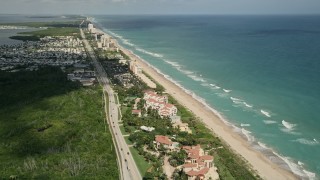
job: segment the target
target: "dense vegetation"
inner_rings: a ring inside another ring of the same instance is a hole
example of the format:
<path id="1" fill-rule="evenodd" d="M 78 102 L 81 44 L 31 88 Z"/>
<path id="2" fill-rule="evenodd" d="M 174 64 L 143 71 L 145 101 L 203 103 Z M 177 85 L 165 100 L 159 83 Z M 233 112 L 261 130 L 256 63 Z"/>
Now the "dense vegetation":
<path id="1" fill-rule="evenodd" d="M 13 73 L 0 71 L 0 173 L 0 179 L 18 178 L 19 179 L 68 179 L 72 178 L 81 179 L 119 179 L 115 151 L 110 132 L 105 130 L 104 125 L 104 114 L 102 96 L 102 90 L 99 86 L 95 87 L 85 88 L 81 87 L 78 83 L 71 82 L 66 79 L 66 75 L 58 68 L 48 67 L 32 72 L 24 72 L 24 71 Z"/>

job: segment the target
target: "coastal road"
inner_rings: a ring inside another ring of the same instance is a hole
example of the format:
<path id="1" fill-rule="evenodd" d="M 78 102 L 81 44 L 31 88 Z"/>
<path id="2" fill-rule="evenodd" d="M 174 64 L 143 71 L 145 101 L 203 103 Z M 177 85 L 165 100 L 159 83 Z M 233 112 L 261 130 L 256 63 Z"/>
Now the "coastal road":
<path id="1" fill-rule="evenodd" d="M 83 38 L 84 45 L 92 60 L 97 72 L 97 76 L 99 80 L 102 85 L 105 92 L 107 92 L 109 101 L 109 107 L 108 112 L 105 113 L 108 115 L 108 123 L 109 123 L 114 142 L 116 146 L 118 161 L 119 166 L 121 175 L 120 174 L 121 179 L 128 180 L 141 180 L 142 177 L 138 169 L 132 156 L 129 148 L 125 141 L 125 140 L 121 133 L 119 125 L 118 108 L 115 102 L 114 92 L 110 85 L 110 82 L 105 71 L 102 66 L 98 61 L 92 48 L 89 44 L 84 34 L 82 29 L 80 28 L 81 37 Z"/>

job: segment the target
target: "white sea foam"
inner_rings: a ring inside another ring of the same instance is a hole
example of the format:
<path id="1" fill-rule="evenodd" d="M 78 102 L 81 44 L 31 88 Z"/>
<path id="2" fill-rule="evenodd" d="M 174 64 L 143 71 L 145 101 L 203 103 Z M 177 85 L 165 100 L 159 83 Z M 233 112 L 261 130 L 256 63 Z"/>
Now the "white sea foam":
<path id="1" fill-rule="evenodd" d="M 242 100 L 237 98 L 231 97 L 229 98 L 233 101 L 242 101 Z"/>
<path id="2" fill-rule="evenodd" d="M 240 126 L 243 127 L 248 127 L 252 125 L 248 124 L 242 124 L 242 122 Z"/>
<path id="3" fill-rule="evenodd" d="M 260 146 L 265 149 L 269 149 L 271 148 L 267 147 L 267 145 L 261 142 L 257 142 L 259 146 Z"/>
<path id="4" fill-rule="evenodd" d="M 211 89 L 220 89 L 222 87 L 220 87 L 215 84 L 211 84 L 209 85 L 213 88 Z"/>
<path id="5" fill-rule="evenodd" d="M 164 60 L 165 62 L 175 67 L 181 67 L 181 64 L 180 66 L 178 62 L 177 62 L 166 60 Z"/>
<path id="6" fill-rule="evenodd" d="M 271 117 L 270 113 L 266 111 L 261 109 L 260 112 L 267 117 L 271 118 L 269 117 Z"/>
<path id="7" fill-rule="evenodd" d="M 278 121 L 270 120 L 264 120 L 262 121 L 266 124 L 276 124 L 277 122 Z"/>
<path id="8" fill-rule="evenodd" d="M 121 40 L 124 44 L 134 47 L 136 45 L 132 43 L 128 40 L 122 37 L 122 36 L 111 31 L 106 31 L 109 33 L 113 36 Z M 141 48 L 138 47 L 134 48 L 138 51 L 142 52 L 142 53 L 150 55 L 154 57 L 161 58 L 163 57 L 163 55 L 156 53 L 151 52 Z"/>
<path id="9" fill-rule="evenodd" d="M 109 33 L 113 36 L 122 40 L 123 38 L 123 37 L 111 31 L 108 31 L 108 33 Z"/>
<path id="10" fill-rule="evenodd" d="M 216 95 L 222 98 L 227 98 L 228 96 L 228 94 L 222 93 L 215 93 Z"/>
<path id="11" fill-rule="evenodd" d="M 282 120 L 282 125 L 287 129 L 292 130 L 298 125 L 290 123 L 284 120 Z"/>
<path id="12" fill-rule="evenodd" d="M 208 83 L 201 83 L 201 86 L 207 87 L 210 86 Z"/>
<path id="13" fill-rule="evenodd" d="M 122 42 L 127 45 L 131 46 L 133 46 L 131 47 L 136 46 L 128 40 L 126 39 L 122 39 Z"/>
<path id="14" fill-rule="evenodd" d="M 190 77 L 192 79 L 196 81 L 202 82 L 206 82 L 207 81 L 202 78 L 192 74 L 189 74 L 188 77 Z"/>
<path id="15" fill-rule="evenodd" d="M 297 125 L 295 124 L 290 123 L 284 120 L 282 120 L 282 125 L 283 127 L 279 129 L 282 131 L 289 134 L 295 135 L 299 135 L 302 133 L 294 132 L 295 128 Z"/>
<path id="16" fill-rule="evenodd" d="M 295 161 L 288 157 L 286 157 L 282 156 L 275 152 L 265 144 L 261 142 L 257 142 L 257 145 L 254 145 L 253 148 L 264 153 L 271 161 L 277 164 L 285 169 L 287 169 L 294 173 L 296 175 L 300 177 L 299 179 L 311 179 L 311 180 L 315 179 L 315 174 L 306 170 L 303 166 L 304 165 L 303 163 L 299 161 Z"/>
<path id="17" fill-rule="evenodd" d="M 288 129 L 284 127 L 279 129 L 282 130 L 280 131 L 287 133 L 287 134 L 296 135 L 301 135 L 301 133 L 299 132 L 293 131 L 292 129 Z"/>
<path id="18" fill-rule="evenodd" d="M 243 128 L 242 127 L 241 131 L 246 137 L 249 142 L 253 142 L 255 140 L 253 136 L 252 137 L 251 132 Z"/>
<path id="19" fill-rule="evenodd" d="M 316 174 L 312 172 L 308 171 L 304 169 L 303 171 L 310 180 L 315 180 L 316 178 Z"/>
<path id="20" fill-rule="evenodd" d="M 230 98 L 234 104 L 239 105 L 243 106 L 241 107 L 252 108 L 253 106 L 248 104 L 248 103 L 241 99 L 233 97 L 230 97 Z M 237 105 L 236 107 L 238 107 Z"/>
<path id="21" fill-rule="evenodd" d="M 187 70 L 182 67 L 182 65 L 181 65 L 177 62 L 166 60 L 164 59 L 165 62 L 169 64 L 175 68 L 179 71 L 183 73 L 183 74 L 190 75 L 195 74 L 193 71 Z M 205 81 L 198 78 L 197 79 L 198 81 L 203 82 Z M 204 86 L 203 83 L 202 85 Z"/>
<path id="22" fill-rule="evenodd" d="M 180 69 L 182 68 L 178 69 L 179 71 L 187 75 L 195 73 L 193 72 L 188 70 Z"/>
<path id="23" fill-rule="evenodd" d="M 245 102 L 242 103 L 247 107 L 250 108 L 254 107 L 252 106 L 254 105 L 250 105 Z"/>
<path id="24" fill-rule="evenodd" d="M 146 54 L 150 55 L 154 57 L 161 58 L 163 57 L 163 55 L 156 53 L 151 52 L 141 48 L 135 48 L 136 50 Z"/>
<path id="25" fill-rule="evenodd" d="M 291 158 L 287 157 L 284 157 L 276 153 L 273 154 L 275 154 L 283 160 L 288 166 L 292 172 L 300 177 L 302 178 L 300 179 L 307 179 L 314 180 L 315 178 L 315 173 L 305 170 L 302 166 L 297 163 L 299 162 L 295 163 Z"/>
<path id="26" fill-rule="evenodd" d="M 228 93 L 232 91 L 233 90 L 223 89 L 224 92 Z"/>
<path id="27" fill-rule="evenodd" d="M 300 139 L 293 140 L 293 142 L 299 142 L 299 143 L 312 146 L 319 145 L 319 142 L 314 139 L 312 140 L 307 139 L 303 138 L 298 138 Z"/>

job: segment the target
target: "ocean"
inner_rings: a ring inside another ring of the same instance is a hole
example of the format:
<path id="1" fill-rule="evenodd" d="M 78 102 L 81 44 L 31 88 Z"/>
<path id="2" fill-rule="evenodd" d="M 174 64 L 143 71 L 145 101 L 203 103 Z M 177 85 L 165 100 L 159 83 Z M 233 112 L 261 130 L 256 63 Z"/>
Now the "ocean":
<path id="1" fill-rule="evenodd" d="M 274 162 L 292 171 L 303 179 L 320 179 L 320 118 L 318 114 L 320 107 L 320 16 L 217 16 L 124 16 L 100 16 L 94 16 L 96 23 L 109 33 L 118 39 L 120 44 L 135 53 L 157 69 L 162 73 L 200 101 L 217 111 L 223 118 L 226 124 L 233 126 L 234 130 L 240 134 L 250 142 L 253 148 L 263 153 Z"/>

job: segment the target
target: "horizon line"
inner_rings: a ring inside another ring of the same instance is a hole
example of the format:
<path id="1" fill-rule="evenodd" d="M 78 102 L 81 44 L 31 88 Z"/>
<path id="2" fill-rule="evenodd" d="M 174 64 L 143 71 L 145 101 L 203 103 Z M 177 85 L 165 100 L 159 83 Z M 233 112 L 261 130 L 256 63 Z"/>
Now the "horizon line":
<path id="1" fill-rule="evenodd" d="M 19 15 L 38 16 L 45 16 L 43 15 L 50 16 L 62 16 L 64 15 L 69 16 L 73 16 L 77 15 L 77 16 L 106 15 L 125 16 L 129 15 L 134 16 L 161 16 L 216 16 L 265 16 L 307 16 L 314 15 L 312 16 L 320 15 L 320 13 L 271 13 L 273 14 L 265 13 L 264 14 L 250 13 L 246 14 L 242 13 L 219 13 L 215 14 L 203 13 L 176 13 L 178 14 L 170 13 L 165 14 L 157 13 L 152 13 L 154 14 L 148 13 L 143 13 L 139 14 L 127 13 L 129 14 L 123 13 L 78 13 L 80 14 L 70 13 L 71 14 L 65 13 L 67 14 L 61 13 L 56 14 L 54 13 L 36 13 L 38 14 L 30 13 L 0 13 L 0 15 Z"/>

